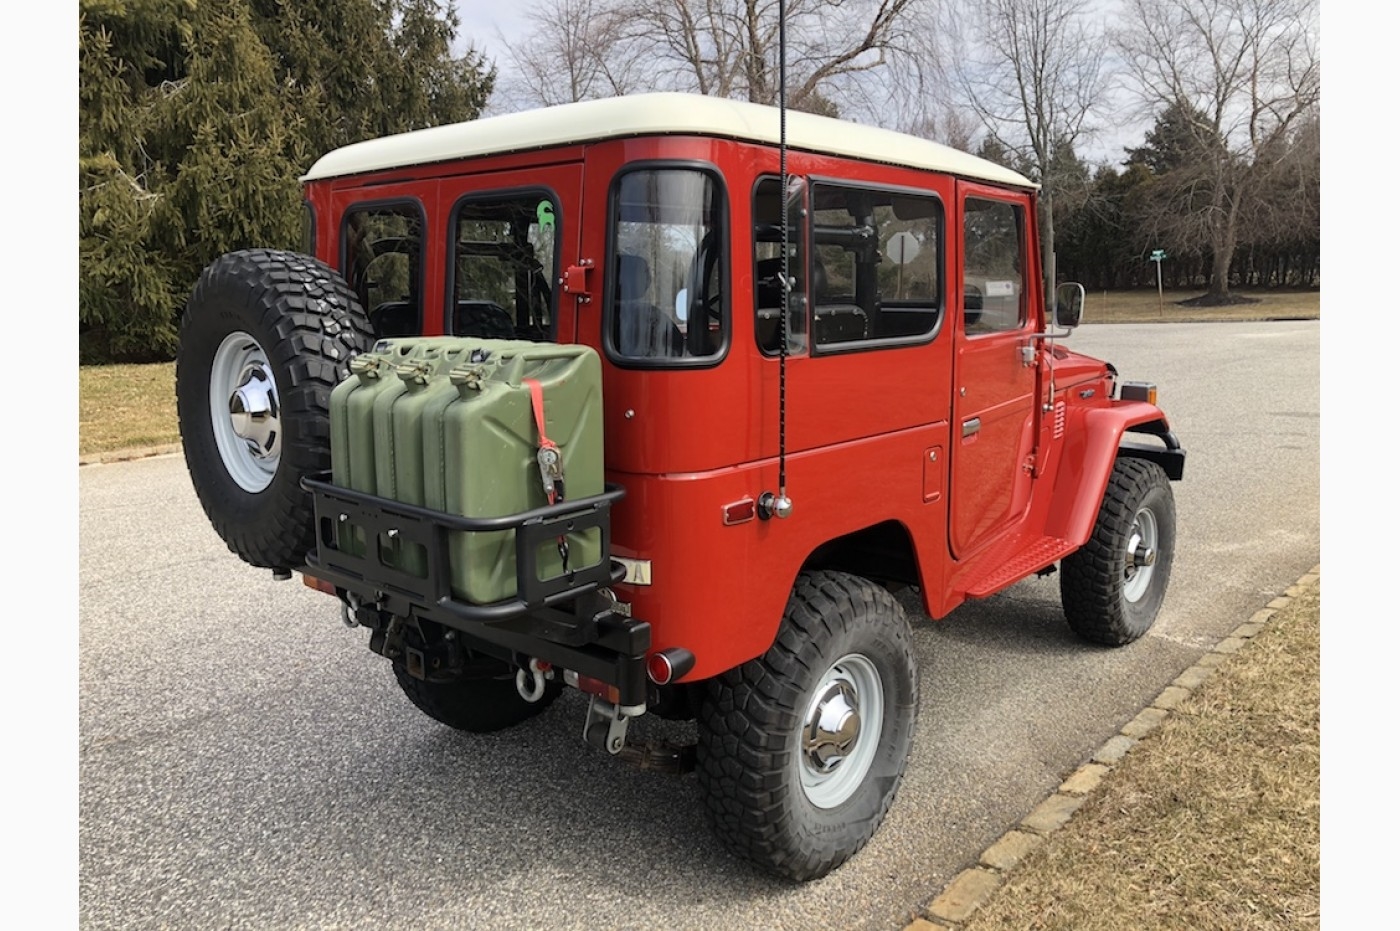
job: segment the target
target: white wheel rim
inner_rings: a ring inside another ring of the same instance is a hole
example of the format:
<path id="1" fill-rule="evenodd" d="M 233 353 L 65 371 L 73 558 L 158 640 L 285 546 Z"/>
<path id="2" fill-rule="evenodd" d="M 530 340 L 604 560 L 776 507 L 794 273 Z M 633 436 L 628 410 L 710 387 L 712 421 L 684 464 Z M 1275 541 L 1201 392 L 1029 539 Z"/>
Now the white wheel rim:
<path id="1" fill-rule="evenodd" d="M 816 807 L 826 809 L 837 807 L 851 798 L 865 781 L 877 752 L 883 728 L 884 694 L 880 673 L 868 658 L 859 654 L 847 654 L 833 663 L 819 679 L 803 720 L 797 764 L 801 785 L 806 798 Z"/>
<path id="2" fill-rule="evenodd" d="M 1158 525 L 1155 513 L 1151 509 L 1143 507 L 1136 512 L 1125 549 L 1124 582 L 1124 597 L 1130 604 L 1139 601 L 1149 590 L 1155 570 L 1155 563 L 1158 550 Z"/>
<path id="3" fill-rule="evenodd" d="M 258 342 L 247 333 L 239 331 L 229 334 L 221 343 L 213 358 L 210 374 L 209 413 L 216 445 L 226 471 L 239 487 L 250 493 L 259 493 L 270 485 L 277 470 L 281 448 L 280 404 L 267 355 Z"/>

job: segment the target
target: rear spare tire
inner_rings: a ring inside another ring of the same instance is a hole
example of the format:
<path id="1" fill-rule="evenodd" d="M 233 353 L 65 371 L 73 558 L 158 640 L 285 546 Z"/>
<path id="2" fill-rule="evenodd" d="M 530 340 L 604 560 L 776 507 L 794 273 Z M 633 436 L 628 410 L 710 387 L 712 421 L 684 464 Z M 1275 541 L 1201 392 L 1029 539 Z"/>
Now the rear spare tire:
<path id="1" fill-rule="evenodd" d="M 275 569 L 299 568 L 314 545 L 314 517 L 309 494 L 300 487 L 301 477 L 330 469 L 329 402 L 332 389 L 348 374 L 350 359 L 373 346 L 373 335 L 366 316 L 348 285 L 327 265 L 311 257 L 286 251 L 255 249 L 223 254 L 203 271 L 187 304 L 181 326 L 176 368 L 177 411 L 185 458 L 194 489 L 213 527 L 233 552 L 250 565 Z"/>

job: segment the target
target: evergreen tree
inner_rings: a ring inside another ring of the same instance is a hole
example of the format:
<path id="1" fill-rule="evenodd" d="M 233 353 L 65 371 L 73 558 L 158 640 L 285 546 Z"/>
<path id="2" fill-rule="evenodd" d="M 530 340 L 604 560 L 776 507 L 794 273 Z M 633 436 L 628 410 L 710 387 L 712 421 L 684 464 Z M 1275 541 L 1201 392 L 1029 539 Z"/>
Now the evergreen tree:
<path id="1" fill-rule="evenodd" d="M 1146 134 L 1143 147 L 1126 148 L 1127 164 L 1143 164 L 1153 173 L 1160 176 L 1196 165 L 1204 155 L 1212 157 L 1224 150 L 1225 143 L 1207 116 L 1184 102 L 1175 101 L 1159 113 L 1152 127 Z"/>
<path id="2" fill-rule="evenodd" d="M 495 78 L 476 53 L 455 59 L 451 47 L 459 23 L 452 7 L 426 0 L 79 0 L 80 361 L 156 361 L 173 357 L 179 312 L 201 268 L 222 252 L 254 246 L 296 248 L 300 239 L 300 175 L 324 152 L 353 141 L 478 116 Z"/>

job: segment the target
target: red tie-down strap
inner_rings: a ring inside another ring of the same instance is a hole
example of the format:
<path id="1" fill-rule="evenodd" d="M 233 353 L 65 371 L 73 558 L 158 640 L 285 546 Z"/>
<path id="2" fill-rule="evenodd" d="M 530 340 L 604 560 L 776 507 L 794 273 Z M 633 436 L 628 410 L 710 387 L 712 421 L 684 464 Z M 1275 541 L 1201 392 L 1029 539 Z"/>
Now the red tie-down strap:
<path id="1" fill-rule="evenodd" d="M 539 438 L 537 456 L 542 484 L 548 501 L 551 505 L 565 501 L 565 488 L 562 455 L 557 445 L 547 435 L 542 384 L 536 379 L 522 379 L 530 392 L 532 408 Z M 558 537 L 558 548 L 564 570 L 568 571 L 568 539 L 562 535 Z"/>

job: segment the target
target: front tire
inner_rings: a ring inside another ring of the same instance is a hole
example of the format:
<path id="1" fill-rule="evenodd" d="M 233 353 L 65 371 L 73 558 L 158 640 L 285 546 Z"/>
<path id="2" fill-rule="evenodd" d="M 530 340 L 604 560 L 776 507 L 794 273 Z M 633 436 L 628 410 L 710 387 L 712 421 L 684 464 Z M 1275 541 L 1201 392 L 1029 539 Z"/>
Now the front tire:
<path id="1" fill-rule="evenodd" d="M 191 295 L 182 320 L 176 368 L 177 411 L 186 462 L 198 499 L 215 530 L 233 552 L 250 565 L 276 569 L 299 568 L 315 543 L 313 510 L 309 494 L 300 487 L 302 477 L 330 468 L 329 401 L 331 390 L 347 375 L 350 359 L 373 346 L 373 335 L 367 318 L 348 286 L 332 269 L 313 258 L 291 252 L 257 249 L 223 254 L 204 270 Z"/>
<path id="2" fill-rule="evenodd" d="M 1062 561 L 1060 579 L 1062 605 L 1070 628 L 1083 638 L 1106 645 L 1123 645 L 1142 637 L 1154 623 L 1163 600 L 1171 572 L 1176 531 L 1176 517 L 1174 499 L 1168 477 L 1161 467 L 1147 460 L 1121 456 L 1115 463 L 1093 531 L 1085 545 Z"/>
<path id="3" fill-rule="evenodd" d="M 764 655 L 709 681 L 698 719 L 697 775 L 713 830 L 730 851 L 779 876 L 802 882 L 823 876 L 857 853 L 872 837 L 893 801 L 910 753 L 918 708 L 918 685 L 911 630 L 901 607 L 886 590 L 860 577 L 838 572 L 807 572 L 798 579 L 773 646 Z"/>

